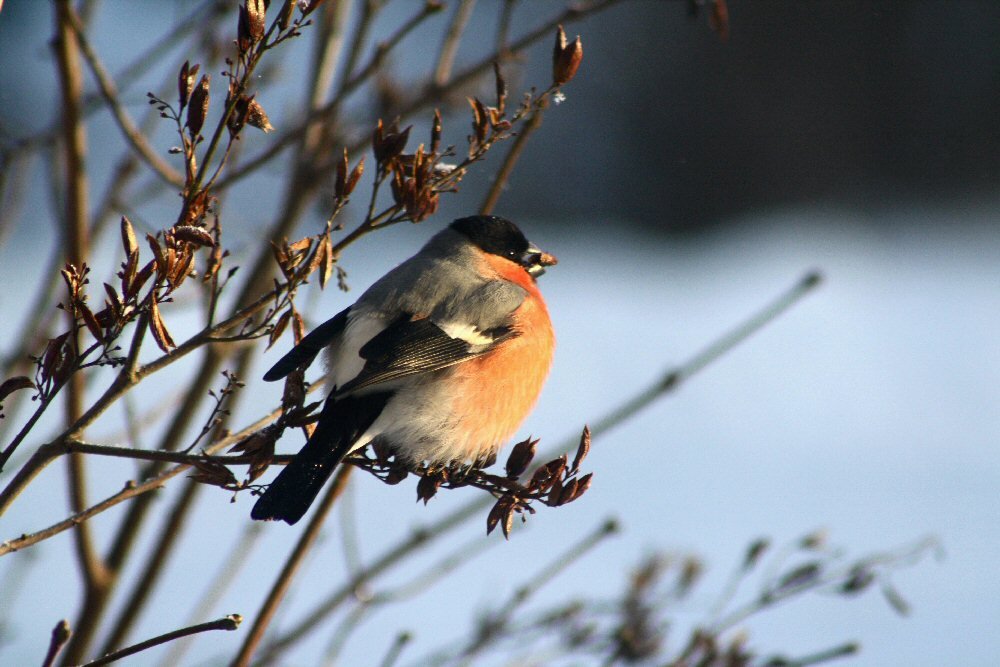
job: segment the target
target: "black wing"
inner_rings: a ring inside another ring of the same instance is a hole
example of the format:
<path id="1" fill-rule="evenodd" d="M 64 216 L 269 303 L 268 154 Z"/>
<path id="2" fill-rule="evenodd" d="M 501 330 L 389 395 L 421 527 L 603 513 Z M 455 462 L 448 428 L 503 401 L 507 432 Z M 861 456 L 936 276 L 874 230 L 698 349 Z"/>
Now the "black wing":
<path id="1" fill-rule="evenodd" d="M 414 320 L 404 317 L 396 321 L 365 344 L 358 353 L 367 361 L 360 374 L 337 389 L 337 396 L 365 387 L 415 374 L 439 370 L 487 353 L 500 343 L 518 334 L 506 325 L 482 333 L 486 336 L 492 338 L 491 342 L 480 344 L 470 343 L 460 338 L 452 338 L 428 318 Z"/>
<path id="2" fill-rule="evenodd" d="M 344 330 L 347 323 L 347 316 L 350 308 L 346 308 L 331 319 L 319 326 L 303 338 L 301 342 L 284 356 L 264 375 L 263 379 L 269 382 L 281 379 L 297 369 L 311 364 L 320 351 L 336 339 Z"/>

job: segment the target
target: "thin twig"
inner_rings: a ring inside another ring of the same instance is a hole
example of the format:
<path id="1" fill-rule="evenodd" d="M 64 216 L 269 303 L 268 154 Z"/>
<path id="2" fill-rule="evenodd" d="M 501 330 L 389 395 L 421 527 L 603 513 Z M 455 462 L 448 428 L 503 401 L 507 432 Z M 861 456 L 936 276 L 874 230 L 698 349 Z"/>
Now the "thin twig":
<path id="1" fill-rule="evenodd" d="M 455 528 L 476 517 L 496 501 L 492 496 L 483 495 L 467 502 L 450 514 L 431 524 L 414 532 L 411 536 L 389 549 L 353 578 L 335 590 L 303 616 L 303 620 L 266 646 L 258 661 L 260 665 L 270 664 L 279 653 L 317 629 L 325 619 L 350 598 L 358 587 L 373 580 L 420 549 L 441 538 Z M 809 274 L 786 294 L 719 338 L 686 362 L 666 373 L 663 378 L 689 378 L 707 365 L 710 361 L 727 352 L 738 342 L 758 330 L 807 294 L 818 282 L 818 274 Z M 628 398 L 596 421 L 597 426 L 591 428 L 593 436 L 603 435 L 655 401 L 669 394 L 671 389 L 664 389 L 662 380 L 654 388 L 641 391 L 636 396 Z M 579 434 L 575 433 L 540 455 L 541 460 L 576 447 L 579 441 Z M 670 388 L 676 387 L 678 381 L 674 379 L 667 383 Z"/>
<path id="2" fill-rule="evenodd" d="M 245 527 L 239 540 L 234 543 L 228 555 L 218 561 L 220 569 L 208 580 L 212 582 L 211 588 L 206 588 L 201 598 L 188 618 L 199 618 L 209 614 L 231 585 L 238 580 L 240 572 L 247 563 L 251 552 L 256 545 L 264 527 L 262 523 L 250 522 Z M 182 659 L 194 640 L 188 640 L 174 643 L 169 651 L 160 663 L 161 667 L 173 667 L 184 663 Z"/>
<path id="3" fill-rule="evenodd" d="M 50 642 L 46 656 L 41 667 L 50 667 L 54 664 L 55 660 L 65 644 L 70 638 L 72 634 L 68 621 L 64 619 L 56 624 L 51 633 Z"/>
<path id="4" fill-rule="evenodd" d="M 339 96 L 325 106 L 309 114 L 296 125 L 274 140 L 268 148 L 218 180 L 215 187 L 217 191 L 229 186 L 257 170 L 294 143 L 305 133 L 308 126 L 318 117 L 322 118 L 339 108 L 342 100 Z M 398 111 L 399 119 L 405 119 L 445 98 L 451 93 L 462 88 L 489 70 L 502 54 L 492 53 L 486 57 L 453 76 L 443 88 L 430 83 L 408 103 Z M 506 54 L 519 52 L 550 35 L 557 25 L 577 21 L 606 9 L 623 0 L 601 0 L 567 8 L 551 19 L 517 40 L 508 47 Z M 351 84 L 345 90 L 345 94 L 364 81 L 360 74 L 351 79 Z M 368 142 L 367 137 L 348 147 L 351 154 Z M 324 164 L 317 168 L 321 173 L 330 166 Z M 361 73 L 375 69 L 370 66 Z"/>
<path id="5" fill-rule="evenodd" d="M 141 483 L 131 481 L 126 484 L 124 489 L 83 511 L 40 531 L 0 543 L 0 556 L 31 546 L 71 528 L 125 501 L 162 487 L 166 482 L 189 469 L 190 464 L 180 464 Z M 281 409 L 277 409 L 243 429 L 225 437 L 205 449 L 206 453 L 211 453 L 232 445 L 254 433 L 275 420 L 281 415 Z M 36 452 L 48 457 L 58 457 L 59 453 L 55 445 L 45 445 Z"/>
<path id="6" fill-rule="evenodd" d="M 111 653 L 93 661 L 87 663 L 81 667 L 96 667 L 109 664 L 121 659 L 148 649 L 180 638 L 199 633 L 218 630 L 233 631 L 237 630 L 243 618 L 238 614 L 230 614 L 220 619 L 172 631 Z"/>

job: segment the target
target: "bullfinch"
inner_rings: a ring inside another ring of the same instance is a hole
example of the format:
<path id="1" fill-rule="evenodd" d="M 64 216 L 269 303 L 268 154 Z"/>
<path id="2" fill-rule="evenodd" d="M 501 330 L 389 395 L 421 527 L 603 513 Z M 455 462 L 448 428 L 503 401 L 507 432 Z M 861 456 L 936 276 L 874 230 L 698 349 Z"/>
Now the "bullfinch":
<path id="1" fill-rule="evenodd" d="M 306 512 L 342 458 L 378 438 L 405 464 L 440 466 L 476 464 L 489 460 L 518 427 L 536 401 L 551 364 L 555 341 L 550 317 L 535 280 L 557 259 L 529 243 L 516 224 L 494 215 L 460 218 L 433 237 L 420 251 L 377 281 L 352 305 L 312 331 L 265 374 L 265 381 L 275 381 L 311 363 L 320 352 L 326 349 L 330 390 L 313 434 L 295 458 L 280 473 L 255 503 L 251 516 L 257 520 L 281 520 L 294 525 Z"/>

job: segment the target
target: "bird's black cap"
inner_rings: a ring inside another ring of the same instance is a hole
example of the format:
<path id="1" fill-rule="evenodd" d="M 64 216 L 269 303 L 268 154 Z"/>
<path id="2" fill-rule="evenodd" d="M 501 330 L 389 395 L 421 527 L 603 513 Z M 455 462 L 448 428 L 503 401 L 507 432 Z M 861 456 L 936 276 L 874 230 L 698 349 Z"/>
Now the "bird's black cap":
<path id="1" fill-rule="evenodd" d="M 485 252 L 508 258 L 521 258 L 524 253 L 528 251 L 530 244 L 519 228 L 512 222 L 504 218 L 496 216 L 472 216 L 455 220 L 450 227 L 465 236 L 474 244 Z"/>

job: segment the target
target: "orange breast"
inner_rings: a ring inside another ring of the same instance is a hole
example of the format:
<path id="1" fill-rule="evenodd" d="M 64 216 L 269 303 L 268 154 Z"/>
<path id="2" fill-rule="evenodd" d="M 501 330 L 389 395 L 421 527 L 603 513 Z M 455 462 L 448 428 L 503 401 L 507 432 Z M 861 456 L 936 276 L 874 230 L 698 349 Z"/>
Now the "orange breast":
<path id="1" fill-rule="evenodd" d="M 555 343 L 550 317 L 533 278 L 520 267 L 499 257 L 490 255 L 486 261 L 490 270 L 498 276 L 516 283 L 528 291 L 528 296 L 515 313 L 514 327 L 520 333 L 489 354 L 459 365 L 454 372 L 453 414 L 463 422 L 460 431 L 468 439 L 464 446 L 471 459 L 481 458 L 494 451 L 514 434 L 535 403 L 550 369 Z"/>

